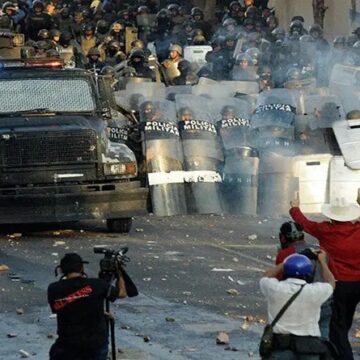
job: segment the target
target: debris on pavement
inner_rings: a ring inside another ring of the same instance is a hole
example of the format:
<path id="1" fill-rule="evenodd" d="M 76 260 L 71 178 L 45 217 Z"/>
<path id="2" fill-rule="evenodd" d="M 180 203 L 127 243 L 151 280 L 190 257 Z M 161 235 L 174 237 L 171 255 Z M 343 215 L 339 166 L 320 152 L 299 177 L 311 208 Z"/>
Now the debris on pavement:
<path id="1" fill-rule="evenodd" d="M 250 328 L 250 324 L 249 321 L 245 320 L 241 327 L 242 330 L 246 331 Z"/>
<path id="2" fill-rule="evenodd" d="M 225 291 L 228 292 L 226 293 L 232 296 L 236 296 L 239 295 L 239 291 L 235 289 L 229 289 Z"/>
<path id="3" fill-rule="evenodd" d="M 219 345 L 228 345 L 230 341 L 229 336 L 230 335 L 226 332 L 222 331 L 218 333 L 216 339 L 216 344 Z"/>
<path id="4" fill-rule="evenodd" d="M 144 232 L 144 229 L 140 228 L 136 228 L 135 231 L 136 232 L 140 233 Z"/>
<path id="5" fill-rule="evenodd" d="M 18 238 L 21 238 L 22 237 L 22 233 L 14 233 L 7 236 L 12 239 Z"/>
<path id="6" fill-rule="evenodd" d="M 9 267 L 8 266 L 4 264 L 0 264 L 0 272 L 4 272 L 9 270 Z"/>
<path id="7" fill-rule="evenodd" d="M 22 358 L 27 358 L 31 356 L 31 355 L 30 353 L 26 351 L 21 349 L 20 351 L 19 349 L 19 352 Z"/>
<path id="8" fill-rule="evenodd" d="M 256 234 L 253 234 L 248 236 L 248 240 L 253 241 L 258 239 L 256 238 L 258 238 Z"/>
<path id="9" fill-rule="evenodd" d="M 143 339 L 145 343 L 151 342 L 150 341 L 150 337 L 148 336 L 144 336 Z"/>
<path id="10" fill-rule="evenodd" d="M 360 338 L 360 330 L 358 329 L 357 329 L 355 334 L 355 338 Z"/>
<path id="11" fill-rule="evenodd" d="M 167 317 L 164 319 L 168 322 L 175 322 L 175 319 L 171 317 Z"/>
<path id="12" fill-rule="evenodd" d="M 235 270 L 228 268 L 214 268 L 210 271 L 215 272 L 232 272 Z"/>
<path id="13" fill-rule="evenodd" d="M 17 308 L 16 310 L 16 314 L 21 315 L 23 315 L 25 311 L 24 310 L 23 308 Z"/>
<path id="14" fill-rule="evenodd" d="M 9 338 L 13 338 L 17 337 L 17 334 L 15 333 L 8 333 L 7 336 Z"/>

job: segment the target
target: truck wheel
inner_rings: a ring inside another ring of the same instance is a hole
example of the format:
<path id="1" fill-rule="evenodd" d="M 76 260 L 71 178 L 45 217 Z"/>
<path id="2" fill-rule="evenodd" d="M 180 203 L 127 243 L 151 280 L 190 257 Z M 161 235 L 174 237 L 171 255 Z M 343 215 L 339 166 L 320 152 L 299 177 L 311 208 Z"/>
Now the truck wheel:
<path id="1" fill-rule="evenodd" d="M 107 225 L 108 229 L 110 232 L 123 233 L 129 233 L 132 225 L 132 218 L 121 218 L 117 219 L 108 219 L 107 221 Z"/>

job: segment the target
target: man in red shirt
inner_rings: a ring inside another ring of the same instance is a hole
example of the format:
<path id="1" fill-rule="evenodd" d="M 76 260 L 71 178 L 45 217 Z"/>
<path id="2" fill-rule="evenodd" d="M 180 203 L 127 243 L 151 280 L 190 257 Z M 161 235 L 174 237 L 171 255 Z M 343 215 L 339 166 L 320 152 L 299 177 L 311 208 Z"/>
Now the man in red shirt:
<path id="1" fill-rule="evenodd" d="M 333 261 L 336 272 L 335 276 L 337 281 L 334 293 L 334 302 L 333 311 L 330 328 L 330 339 L 335 345 L 339 353 L 339 358 L 343 360 L 352 360 L 354 359 L 350 343 L 348 337 L 348 333 L 351 328 L 356 307 L 360 300 L 360 222 L 353 222 L 360 217 L 360 207 L 355 204 L 347 205 L 343 199 L 338 199 L 336 204 L 327 204 L 323 206 L 322 213 L 331 220 L 330 221 L 318 222 L 312 221 L 305 217 L 299 207 L 300 204 L 298 199 L 291 201 L 290 214 L 294 221 L 301 225 L 304 229 L 304 231 L 317 238 L 322 249 L 323 248 Z"/>

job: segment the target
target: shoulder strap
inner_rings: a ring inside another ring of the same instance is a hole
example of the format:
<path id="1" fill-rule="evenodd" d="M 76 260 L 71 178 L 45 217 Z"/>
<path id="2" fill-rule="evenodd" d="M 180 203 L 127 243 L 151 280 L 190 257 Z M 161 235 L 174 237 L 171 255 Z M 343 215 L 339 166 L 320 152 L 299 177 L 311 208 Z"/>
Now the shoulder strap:
<path id="1" fill-rule="evenodd" d="M 293 294 L 290 298 L 282 308 L 273 320 L 270 325 L 272 327 L 276 326 L 275 325 L 285 312 L 291 304 L 296 298 L 299 295 L 303 288 L 306 284 L 303 284 L 297 292 Z"/>

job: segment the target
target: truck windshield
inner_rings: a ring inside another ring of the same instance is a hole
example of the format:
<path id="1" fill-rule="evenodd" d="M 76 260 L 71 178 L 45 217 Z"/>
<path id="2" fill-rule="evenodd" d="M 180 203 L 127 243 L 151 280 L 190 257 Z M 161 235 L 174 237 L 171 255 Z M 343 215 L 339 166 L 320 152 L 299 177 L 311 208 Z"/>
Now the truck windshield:
<path id="1" fill-rule="evenodd" d="M 84 79 L 64 79 L 56 78 L 52 79 L 46 78 L 40 79 L 32 78 L 28 79 L 0 79 L 0 113 L 8 113 L 25 111 L 29 109 L 47 109 L 54 112 L 93 112 L 96 108 L 95 100 L 92 95 L 92 89 L 90 83 Z"/>

